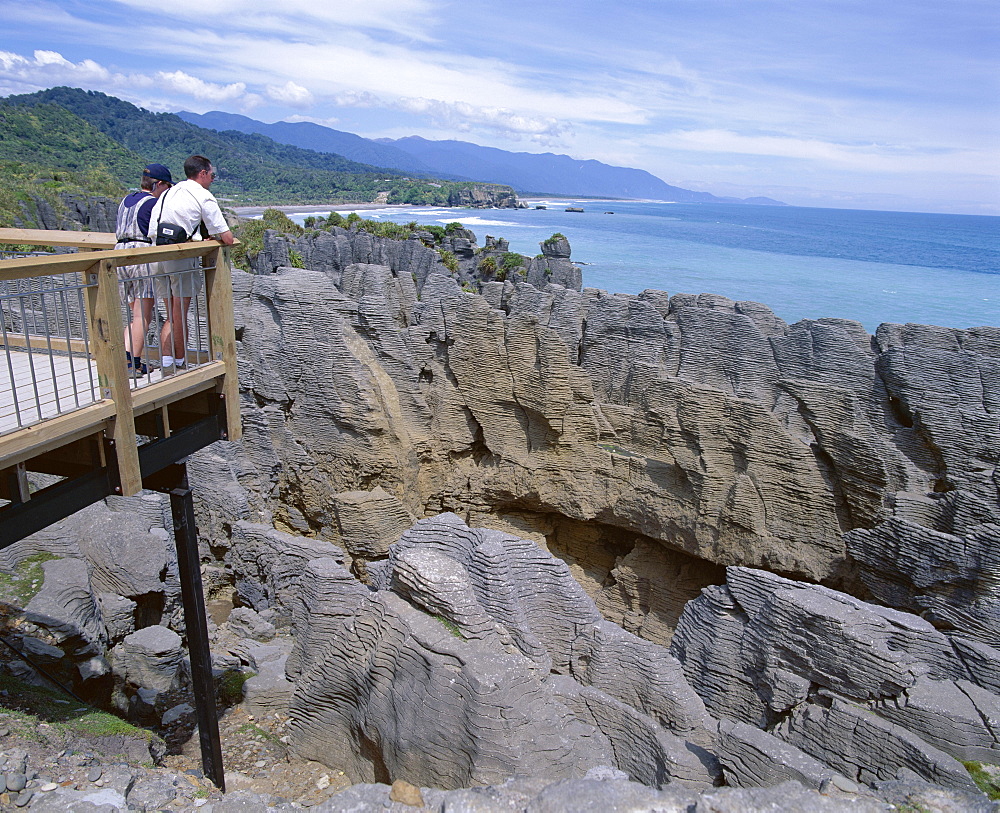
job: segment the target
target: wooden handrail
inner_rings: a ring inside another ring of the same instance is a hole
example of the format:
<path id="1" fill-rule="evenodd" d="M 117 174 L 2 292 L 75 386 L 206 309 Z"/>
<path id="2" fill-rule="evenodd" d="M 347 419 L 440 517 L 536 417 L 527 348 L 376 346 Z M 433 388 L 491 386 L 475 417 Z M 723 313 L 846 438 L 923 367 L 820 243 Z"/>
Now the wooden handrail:
<path id="1" fill-rule="evenodd" d="M 115 233 L 68 231 L 59 231 L 35 229 L 5 228 L 0 230 L 0 243 L 24 245 L 71 247 L 91 249 L 113 249 L 117 241 Z"/>
<path id="2" fill-rule="evenodd" d="M 0 280 L 18 279 L 39 276 L 91 271 L 99 260 L 114 261 L 114 265 L 129 265 L 185 259 L 204 255 L 223 246 L 218 240 L 206 240 L 166 246 L 145 246 L 138 248 L 58 255 L 38 256 L 0 260 Z M 16 230 L 0 229 L 0 243 L 6 242 L 6 232 Z"/>

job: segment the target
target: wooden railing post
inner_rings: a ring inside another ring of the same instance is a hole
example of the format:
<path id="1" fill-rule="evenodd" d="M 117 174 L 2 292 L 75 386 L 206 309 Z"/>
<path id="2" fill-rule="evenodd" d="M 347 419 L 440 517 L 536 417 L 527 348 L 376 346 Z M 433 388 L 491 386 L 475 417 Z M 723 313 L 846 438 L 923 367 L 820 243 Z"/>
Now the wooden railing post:
<path id="1" fill-rule="evenodd" d="M 225 403 L 228 440 L 239 440 L 242 435 L 239 402 L 239 387 L 233 309 L 232 276 L 228 248 L 219 248 L 205 255 L 207 304 L 208 312 L 210 351 L 211 360 L 226 362 L 226 373 L 218 390 Z"/>
<path id="2" fill-rule="evenodd" d="M 116 413 L 108 439 L 113 443 L 117 459 L 122 495 L 127 496 L 137 494 L 142 488 L 133 412 L 132 397 L 124 353 L 123 325 L 116 267 L 115 261 L 105 259 L 95 263 L 87 293 L 91 347 L 97 368 L 102 397 L 114 401 Z"/>
<path id="3" fill-rule="evenodd" d="M 85 312 L 83 315 L 85 320 L 84 327 L 88 332 L 89 335 L 90 326 L 93 325 L 93 313 L 90 295 L 83 298 Z M 90 284 L 89 279 L 95 273 L 91 270 L 80 272 L 80 277 L 82 284 L 86 286 Z M 81 246 L 77 248 L 77 253 L 90 253 L 95 250 L 88 247 Z"/>

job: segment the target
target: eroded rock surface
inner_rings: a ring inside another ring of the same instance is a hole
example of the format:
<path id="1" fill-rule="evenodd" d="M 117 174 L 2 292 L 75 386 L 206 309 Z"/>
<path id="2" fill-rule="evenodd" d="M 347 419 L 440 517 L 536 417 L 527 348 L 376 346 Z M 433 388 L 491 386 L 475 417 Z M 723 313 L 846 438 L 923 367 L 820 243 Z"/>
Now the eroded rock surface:
<path id="1" fill-rule="evenodd" d="M 435 251 L 415 239 L 392 242 L 360 231 L 336 230 L 294 240 L 269 232 L 258 275 L 235 277 L 246 436 L 232 471 L 254 494 L 246 510 L 269 516 L 283 529 L 329 539 L 366 559 L 379 556 L 405 514 L 418 517 L 446 510 L 510 531 L 513 518 L 521 535 L 539 534 L 552 551 L 587 527 L 596 550 L 567 556 L 589 583 L 588 591 L 610 618 L 667 644 L 683 605 L 731 565 L 751 566 L 830 585 L 920 614 L 990 647 L 997 647 L 1000 457 L 1000 328 L 951 329 L 884 324 L 873 338 L 854 322 L 826 318 L 787 325 L 762 305 L 706 294 L 609 294 L 582 286 L 558 269 L 571 262 L 561 240 L 506 281 L 474 276 L 475 252 L 451 276 Z M 330 495 L 373 493 L 379 488 L 400 504 L 365 549 L 338 520 L 347 506 Z M 311 270 L 285 268 L 280 253 L 294 247 Z M 487 240 L 487 252 L 503 251 L 502 241 Z"/>
<path id="2" fill-rule="evenodd" d="M 387 559 L 369 566 L 370 588 L 360 584 L 331 557 L 309 562 L 295 606 L 293 629 L 297 644 L 287 672 L 295 687 L 290 707 L 291 749 L 296 756 L 342 767 L 353 781 L 407 782 L 445 788 L 498 784 L 511 777 L 568 779 L 605 766 L 649 787 L 769 787 L 790 781 L 825 794 L 875 801 L 881 783 L 908 778 L 975 798 L 979 792 L 962 762 L 1000 763 L 1000 697 L 976 680 L 952 640 L 919 617 L 860 601 L 846 594 L 749 568 L 729 567 L 727 585 L 707 587 L 683 612 L 669 651 L 604 620 L 564 563 L 529 541 L 495 530 L 470 528 L 452 513 L 419 521 L 389 548 Z"/>
<path id="3" fill-rule="evenodd" d="M 997 724 L 998 696 L 967 667 L 959 644 L 917 616 L 867 603 L 823 587 L 795 582 L 756 569 L 729 568 L 727 585 L 711 587 L 685 608 L 670 648 L 712 715 L 758 728 L 855 781 L 869 785 L 896 778 L 902 769 L 935 784 L 974 793 L 974 786 L 962 761 L 1000 762 L 1000 728 Z M 747 737 L 745 727 L 724 725 L 725 735 L 752 747 L 751 756 L 780 752 L 777 742 L 770 746 L 757 734 Z M 807 783 L 826 780 L 822 773 L 792 764 L 796 772 L 785 776 Z M 742 747 L 733 750 L 742 764 L 749 767 Z M 732 762 L 722 753 L 723 764 Z"/>
<path id="4" fill-rule="evenodd" d="M 293 654 L 292 750 L 299 756 L 341 766 L 357 781 L 398 779 L 444 787 L 493 784 L 515 776 L 575 777 L 602 765 L 619 765 L 648 784 L 659 786 L 671 781 L 709 787 L 718 769 L 707 748 L 714 736 L 714 724 L 669 653 L 604 621 L 563 563 L 529 542 L 496 531 L 469 529 L 457 516 L 447 514 L 419 522 L 389 549 L 389 559 L 369 568 L 374 590 L 363 587 L 329 559 L 310 563 L 294 619 L 295 638 L 312 642 Z"/>

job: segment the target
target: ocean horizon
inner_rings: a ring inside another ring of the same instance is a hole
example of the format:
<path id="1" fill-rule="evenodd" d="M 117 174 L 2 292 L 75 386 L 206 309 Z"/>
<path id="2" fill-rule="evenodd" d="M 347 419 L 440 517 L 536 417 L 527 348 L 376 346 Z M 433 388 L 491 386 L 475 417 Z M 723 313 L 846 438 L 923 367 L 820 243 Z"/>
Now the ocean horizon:
<path id="1" fill-rule="evenodd" d="M 731 204 L 685 204 L 672 202 L 547 198 L 525 198 L 531 208 L 477 210 L 446 207 L 409 207 L 359 208 L 357 213 L 368 219 L 440 225 L 457 221 L 474 232 L 481 246 L 487 235 L 509 240 L 510 250 L 534 257 L 540 243 L 555 232 L 566 236 L 572 248 L 572 260 L 582 268 L 584 286 L 633 295 L 649 289 L 688 294 L 713 293 L 735 300 L 760 302 L 789 324 L 804 319 L 837 318 L 859 321 L 870 334 L 882 323 L 915 323 L 957 328 L 1000 326 L 1000 217 Z M 288 214 L 301 225 L 308 216 L 323 213 L 304 210 Z M 565 212 L 571 205 L 584 212 Z"/>

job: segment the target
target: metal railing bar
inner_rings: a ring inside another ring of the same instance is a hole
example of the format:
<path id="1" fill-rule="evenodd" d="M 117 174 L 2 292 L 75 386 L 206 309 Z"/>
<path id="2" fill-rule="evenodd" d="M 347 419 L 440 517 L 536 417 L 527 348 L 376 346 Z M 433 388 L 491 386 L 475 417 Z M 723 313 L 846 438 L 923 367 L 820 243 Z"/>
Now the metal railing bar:
<path id="1" fill-rule="evenodd" d="M 17 424 L 19 426 L 23 425 L 21 417 L 16 385 L 16 381 L 13 368 L 12 357 L 8 348 L 6 355 L 8 371 L 10 378 L 11 391 Z M 5 347 L 8 342 L 7 321 L 5 313 L 0 321 Z"/>
<path id="2" fill-rule="evenodd" d="M 0 302 L 11 300 L 19 299 L 25 296 L 27 292 L 21 291 L 15 291 L 17 292 L 0 294 Z M 80 284 L 75 285 L 69 285 L 58 288 L 53 288 L 52 291 L 61 290 L 69 291 L 77 289 L 84 289 L 90 286 L 81 284 Z M 14 282 L 18 280 L 8 280 L 6 281 L 0 281 L 5 283 Z M 3 286 L 6 290 L 6 285 Z"/>
<path id="3" fill-rule="evenodd" d="M 65 339 L 67 343 L 68 354 L 70 361 L 70 371 L 74 397 L 74 401 L 77 408 L 81 407 L 75 371 L 75 360 L 71 343 L 69 310 L 64 288 L 58 292 L 62 302 L 62 308 L 65 315 Z"/>
<path id="4" fill-rule="evenodd" d="M 19 301 L 21 316 L 21 323 L 24 333 L 30 371 L 32 387 L 34 391 L 37 413 L 40 420 L 42 416 L 42 411 L 39 393 L 37 378 L 34 365 L 34 359 L 30 339 L 30 335 L 27 328 L 27 320 L 23 297 Z"/>
<path id="5" fill-rule="evenodd" d="M 45 336 L 48 354 L 48 358 L 55 398 L 56 408 L 56 413 L 60 415 L 62 411 L 57 380 L 58 381 L 55 364 L 55 359 L 52 350 L 51 335 L 49 329 L 49 323 L 48 314 L 45 303 L 45 290 L 39 296 L 40 307 L 45 327 Z"/>
<path id="6" fill-rule="evenodd" d="M 82 285 L 74 286 L 69 290 L 76 290 L 77 293 L 79 312 L 84 315 L 81 321 L 81 330 L 83 338 L 85 350 L 88 359 L 88 367 L 90 389 L 91 397 L 95 400 L 103 400 L 103 397 L 95 397 L 95 392 L 99 395 L 103 395 L 98 387 L 95 386 L 94 375 L 94 365 L 89 362 L 93 355 L 90 345 L 90 333 L 88 321 L 85 316 L 86 308 L 83 297 L 83 289 L 90 286 L 81 284 Z"/>
<path id="7" fill-rule="evenodd" d="M 202 319 L 203 307 L 205 313 L 207 313 L 205 286 L 205 273 L 203 268 L 201 274 L 201 289 L 199 293 L 195 298 L 194 318 L 195 320 L 195 332 L 196 336 L 195 341 L 196 346 L 195 367 L 199 363 L 200 355 L 203 348 Z"/>

